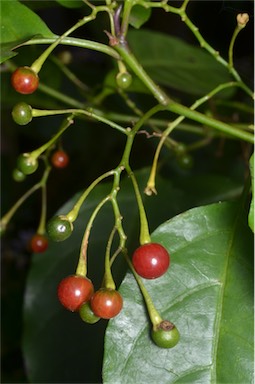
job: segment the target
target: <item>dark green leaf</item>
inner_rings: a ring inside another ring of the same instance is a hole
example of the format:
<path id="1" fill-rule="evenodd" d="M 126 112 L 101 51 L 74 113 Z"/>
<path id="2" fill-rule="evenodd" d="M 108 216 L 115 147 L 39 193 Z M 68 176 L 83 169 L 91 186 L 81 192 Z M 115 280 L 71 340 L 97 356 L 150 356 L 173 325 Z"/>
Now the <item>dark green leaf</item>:
<path id="1" fill-rule="evenodd" d="M 164 86 L 173 88 L 194 95 L 203 95 L 209 92 L 222 83 L 230 81 L 231 79 L 228 69 L 219 64 L 212 56 L 201 48 L 193 46 L 177 38 L 153 31 L 145 30 L 134 31 L 134 30 L 129 32 L 128 37 L 128 41 L 132 50 L 144 68 L 155 81 Z M 224 91 L 225 96 L 233 95 L 233 90 Z"/>
<path id="2" fill-rule="evenodd" d="M 70 8 L 78 8 L 83 6 L 84 4 L 85 3 L 81 0 L 56 0 L 59 4 L 65 7 Z"/>
<path id="3" fill-rule="evenodd" d="M 25 298 L 24 315 L 24 353 L 28 374 L 31 382 L 101 382 L 100 376 L 105 325 L 103 321 L 91 326 L 84 324 L 76 314 L 69 313 L 62 308 L 58 302 L 56 296 L 57 285 L 61 278 L 74 272 L 77 264 L 81 240 L 88 220 L 97 203 L 111 191 L 111 183 L 96 188 L 82 207 L 74 227 L 74 232 L 71 237 L 62 243 L 51 243 L 49 249 L 43 254 L 34 255 L 28 278 Z M 151 230 L 155 228 L 161 223 L 180 212 L 188 206 L 187 198 L 191 193 L 189 186 L 186 191 L 177 186 L 174 181 L 170 182 L 158 177 L 157 182 L 158 195 L 150 197 L 144 196 L 145 204 Z M 105 246 L 113 224 L 113 214 L 109 204 L 100 212 L 93 226 L 89 243 L 89 258 L 88 275 L 98 288 L 103 275 Z M 128 246 L 130 250 L 138 243 L 139 231 L 139 224 L 138 211 L 132 187 L 129 179 L 123 179 L 119 196 L 124 228 L 128 236 Z M 217 198 L 223 198 L 229 195 L 229 190 L 236 189 L 236 183 L 226 183 L 222 176 L 217 181 L 219 186 Z M 113 271 L 118 284 L 120 282 L 126 269 L 126 265 L 120 257 Z M 149 172 L 146 170 L 136 173 L 141 191 L 145 188 Z M 76 201 L 77 195 L 60 209 L 58 213 L 67 213 Z M 194 204 L 198 204 L 201 198 L 208 194 L 208 190 L 204 188 L 204 196 L 193 197 Z M 206 198 L 214 201 L 213 196 Z"/>
<path id="4" fill-rule="evenodd" d="M 147 21 L 148 21 L 151 15 L 151 9 L 149 8 L 145 8 L 139 5 L 134 5 L 136 6 L 132 7 L 131 14 L 130 13 L 129 23 L 134 27 L 138 29 Z"/>
<path id="5" fill-rule="evenodd" d="M 10 52 L 20 43 L 30 39 L 36 35 L 40 35 L 44 37 L 52 37 L 54 36 L 45 23 L 41 19 L 41 18 L 27 7 L 16 0 L 9 1 L 2 1 L 1 6 L 1 62 L 15 55 Z"/>
<path id="6" fill-rule="evenodd" d="M 248 222 L 251 229 L 254 233 L 254 154 L 253 154 L 250 159 L 249 163 L 250 167 L 251 180 L 252 192 L 252 196 L 250 208 L 248 218 Z"/>
<path id="7" fill-rule="evenodd" d="M 253 244 L 250 230 L 245 223 L 243 212 L 239 205 L 231 203 L 222 203 L 193 209 L 176 217 L 160 226 L 154 233 L 152 239 L 164 245 L 171 253 L 171 267 L 165 275 L 154 281 L 143 281 L 163 318 L 174 322 L 181 334 L 181 340 L 177 346 L 168 350 L 161 349 L 154 345 L 149 336 L 151 328 L 141 295 L 132 274 L 128 273 L 120 288 L 124 301 L 124 310 L 110 322 L 106 332 L 105 352 L 103 377 L 106 384 L 144 383 L 148 384 L 193 383 L 250 383 L 253 379 Z"/>

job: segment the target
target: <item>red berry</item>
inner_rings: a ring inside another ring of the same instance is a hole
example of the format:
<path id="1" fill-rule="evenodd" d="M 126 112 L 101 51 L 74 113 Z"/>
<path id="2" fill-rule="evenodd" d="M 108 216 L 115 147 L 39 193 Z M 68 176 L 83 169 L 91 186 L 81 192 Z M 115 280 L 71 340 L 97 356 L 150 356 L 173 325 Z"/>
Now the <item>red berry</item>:
<path id="1" fill-rule="evenodd" d="M 71 311 L 78 311 L 80 306 L 85 302 L 86 302 L 90 299 L 94 292 L 94 288 L 92 282 L 87 278 L 82 276 L 76 275 L 70 275 L 63 279 L 60 283 L 58 287 L 58 298 L 62 305 L 67 309 Z"/>
<path id="2" fill-rule="evenodd" d="M 18 92 L 22 94 L 30 94 L 34 92 L 38 88 L 39 82 L 39 78 L 37 74 L 30 67 L 26 66 L 22 67 L 20 67 L 16 69 L 13 73 L 11 77 L 11 83 L 14 89 Z"/>
<path id="3" fill-rule="evenodd" d="M 170 256 L 166 249 L 162 245 L 155 243 L 148 243 L 143 245 L 136 249 L 133 255 L 132 260 L 133 265 L 136 272 L 142 277 L 149 279 L 153 279 L 162 276 L 167 270 L 170 264 Z"/>
<path id="4" fill-rule="evenodd" d="M 48 240 L 46 236 L 44 235 L 39 234 L 35 234 L 32 238 L 30 242 L 30 246 L 31 250 L 35 253 L 41 253 L 45 251 L 48 247 Z"/>
<path id="5" fill-rule="evenodd" d="M 103 288 L 102 288 L 97 291 L 96 291 L 92 297 L 90 302 L 91 308 L 95 315 L 101 318 L 105 319 L 109 319 L 114 317 L 118 315 L 121 310 L 123 306 L 123 301 L 122 297 L 119 293 L 119 292 L 113 289 Z"/>
<path id="6" fill-rule="evenodd" d="M 51 158 L 51 162 L 54 167 L 59 168 L 64 168 L 68 165 L 69 161 L 69 157 L 66 152 L 62 151 L 63 150 L 59 150 L 55 152 L 54 152 Z"/>

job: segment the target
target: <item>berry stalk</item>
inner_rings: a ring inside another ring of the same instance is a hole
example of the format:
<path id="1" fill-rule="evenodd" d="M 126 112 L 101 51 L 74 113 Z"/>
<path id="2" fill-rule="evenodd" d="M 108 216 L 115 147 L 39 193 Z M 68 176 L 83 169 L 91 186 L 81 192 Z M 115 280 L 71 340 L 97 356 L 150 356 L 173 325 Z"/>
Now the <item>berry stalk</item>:
<path id="1" fill-rule="evenodd" d="M 91 229 L 94 221 L 98 213 L 105 203 L 110 200 L 110 195 L 108 195 L 99 203 L 93 212 L 90 218 L 88 223 L 82 240 L 79 259 L 78 264 L 76 270 L 76 275 L 84 276 L 84 278 L 87 274 L 87 254 L 88 242 L 90 234 Z"/>

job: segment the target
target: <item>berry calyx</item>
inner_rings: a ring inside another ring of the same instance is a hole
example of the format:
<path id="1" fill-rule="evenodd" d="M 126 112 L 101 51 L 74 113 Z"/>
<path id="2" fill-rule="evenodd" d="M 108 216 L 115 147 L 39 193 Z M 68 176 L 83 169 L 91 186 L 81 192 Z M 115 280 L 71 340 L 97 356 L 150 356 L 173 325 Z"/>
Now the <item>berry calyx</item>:
<path id="1" fill-rule="evenodd" d="M 17 168 L 25 175 L 29 175 L 33 173 L 37 170 L 38 166 L 38 160 L 31 157 L 29 153 L 24 153 L 20 155 L 17 160 Z"/>
<path id="2" fill-rule="evenodd" d="M 167 270 L 170 264 L 170 256 L 167 250 L 161 245 L 157 243 L 146 243 L 135 250 L 132 259 L 132 263 L 134 268 L 138 275 L 147 279 L 154 279 L 159 277 L 163 275 Z"/>
<path id="3" fill-rule="evenodd" d="M 122 89 L 126 89 L 131 85 L 132 81 L 132 77 L 130 73 L 126 72 L 121 72 L 117 74 L 116 79 L 117 85 Z"/>
<path id="4" fill-rule="evenodd" d="M 37 253 L 42 253 L 46 251 L 48 247 L 48 240 L 46 236 L 37 233 L 37 234 L 34 235 L 30 241 L 30 247 L 32 252 Z"/>
<path id="5" fill-rule="evenodd" d="M 66 152 L 62 150 L 59 150 L 54 152 L 51 158 L 51 162 L 54 167 L 57 168 L 64 168 L 68 165 L 69 161 L 69 157 Z"/>
<path id="6" fill-rule="evenodd" d="M 64 216 L 56 216 L 52 218 L 48 221 L 47 228 L 47 232 L 49 236 L 53 241 L 58 241 L 56 242 L 62 241 L 66 239 L 72 234 L 73 228 L 73 224 Z"/>
<path id="7" fill-rule="evenodd" d="M 59 283 L 57 292 L 59 301 L 65 308 L 73 312 L 78 311 L 81 305 L 86 302 L 90 299 L 94 292 L 94 288 L 91 280 L 86 277 L 81 276 L 77 275 L 70 275 L 65 278 Z"/>
<path id="8" fill-rule="evenodd" d="M 32 107 L 26 103 L 24 102 L 20 102 L 13 107 L 12 112 L 12 117 L 15 122 L 20 125 L 25 125 L 29 123 L 32 119 L 33 118 L 32 113 Z"/>
<path id="9" fill-rule="evenodd" d="M 123 301 L 122 297 L 119 293 L 119 292 L 113 289 L 106 288 L 102 288 L 97 291 L 96 291 L 92 297 L 90 302 L 91 308 L 95 315 L 101 318 L 105 319 L 109 319 L 114 317 L 118 315 L 121 310 L 123 306 Z"/>
<path id="10" fill-rule="evenodd" d="M 152 333 L 151 334 L 152 338 L 156 345 L 162 348 L 172 348 L 178 344 L 180 337 L 179 331 L 178 330 L 174 324 L 167 320 L 163 320 L 158 326 L 152 329 Z"/>
<path id="11" fill-rule="evenodd" d="M 84 303 L 80 306 L 79 311 L 80 316 L 83 321 L 90 324 L 93 324 L 99 321 L 100 319 L 100 317 L 96 316 L 92 310 L 89 302 L 85 302 L 87 303 Z"/>
<path id="12" fill-rule="evenodd" d="M 22 67 L 20 67 L 16 69 L 13 73 L 11 77 L 11 83 L 13 87 L 18 93 L 25 94 L 31 94 L 38 88 L 39 82 L 39 78 L 37 74 L 30 67 L 26 66 Z"/>
<path id="13" fill-rule="evenodd" d="M 14 169 L 12 174 L 13 178 L 16 182 L 21 182 L 25 180 L 26 176 L 25 174 L 18 169 Z"/>

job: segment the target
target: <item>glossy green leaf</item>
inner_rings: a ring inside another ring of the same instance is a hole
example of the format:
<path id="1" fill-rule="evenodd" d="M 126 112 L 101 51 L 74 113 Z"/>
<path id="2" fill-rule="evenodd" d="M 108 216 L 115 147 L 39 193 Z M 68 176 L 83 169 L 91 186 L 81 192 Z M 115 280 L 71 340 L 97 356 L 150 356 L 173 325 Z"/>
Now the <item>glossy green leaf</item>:
<path id="1" fill-rule="evenodd" d="M 219 64 L 212 56 L 201 48 L 193 46 L 178 38 L 154 31 L 145 30 L 133 31 L 128 32 L 128 41 L 132 50 L 144 68 L 153 79 L 161 85 L 179 90 L 192 95 L 203 95 L 209 92 L 222 83 L 230 81 L 231 79 L 228 69 Z M 220 95 L 230 96 L 233 92 L 233 89 L 222 92 Z"/>
<path id="2" fill-rule="evenodd" d="M 2 62 L 16 54 L 11 51 L 19 44 L 30 39 L 36 35 L 40 35 L 44 37 L 53 37 L 53 34 L 39 16 L 23 4 L 16 0 L 12 0 L 10 1 L 2 1 L 1 4 L 1 62 Z"/>
<path id="3" fill-rule="evenodd" d="M 45 253 L 34 255 L 27 282 L 24 309 L 24 324 L 23 351 L 29 378 L 31 382 L 101 382 L 101 375 L 102 353 L 106 321 L 101 321 L 91 326 L 83 323 L 78 316 L 63 309 L 57 300 L 56 291 L 60 279 L 74 272 L 77 264 L 81 241 L 86 224 L 97 203 L 111 191 L 111 183 L 106 183 L 96 188 L 82 207 L 75 225 L 73 235 L 62 243 L 50 243 L 49 249 Z M 193 204 L 199 204 L 199 200 L 207 201 L 215 201 L 205 188 L 196 201 L 196 188 L 191 192 L 190 187 L 185 190 L 173 181 L 169 182 L 158 176 L 157 181 L 158 195 L 150 197 L 143 195 L 151 230 L 157 228 L 159 224 L 187 208 L 187 197 L 194 193 Z M 103 275 L 105 246 L 113 224 L 113 213 L 109 204 L 99 214 L 93 226 L 89 243 L 89 256 L 88 275 L 93 281 L 97 289 L 100 285 Z M 123 218 L 123 225 L 128 236 L 128 246 L 131 250 L 138 243 L 139 231 L 139 221 L 137 207 L 130 179 L 126 178 L 122 180 L 119 201 Z M 236 182 L 226 183 L 224 177 L 218 177 L 217 182 L 219 187 L 216 197 L 223 199 L 229 196 L 229 190 L 235 191 L 237 187 Z M 120 283 L 126 270 L 126 264 L 121 256 L 113 270 L 117 283 Z M 136 173 L 141 191 L 145 188 L 149 173 L 147 169 Z M 67 213 L 76 201 L 78 196 L 74 196 L 65 206 L 60 209 L 58 213 Z M 137 295 L 136 300 L 141 298 Z"/>
<path id="4" fill-rule="evenodd" d="M 250 207 L 248 218 L 248 222 L 251 229 L 254 233 L 254 154 L 253 154 L 250 159 L 249 163 L 250 169 L 251 178 L 252 194 L 251 202 Z"/>
<path id="5" fill-rule="evenodd" d="M 149 8 L 145 8 L 139 5 L 136 5 L 133 7 L 132 8 L 129 20 L 130 25 L 138 29 L 146 22 L 148 21 L 151 15 L 151 9 Z"/>
<path id="6" fill-rule="evenodd" d="M 132 274 L 128 273 L 120 288 L 124 301 L 124 310 L 110 322 L 106 332 L 105 352 L 103 377 L 106 384 L 115 384 L 144 383 L 148 384 L 193 383 L 251 383 L 253 378 L 253 245 L 251 233 L 244 219 L 244 214 L 239 204 L 221 203 L 192 209 L 162 224 L 153 234 L 153 241 L 163 244 L 171 253 L 171 265 L 167 273 L 159 279 L 144 282 L 156 306 L 163 318 L 174 322 L 179 330 L 181 337 L 179 344 L 171 350 L 160 349 L 149 338 L 151 327 L 140 292 Z"/>

